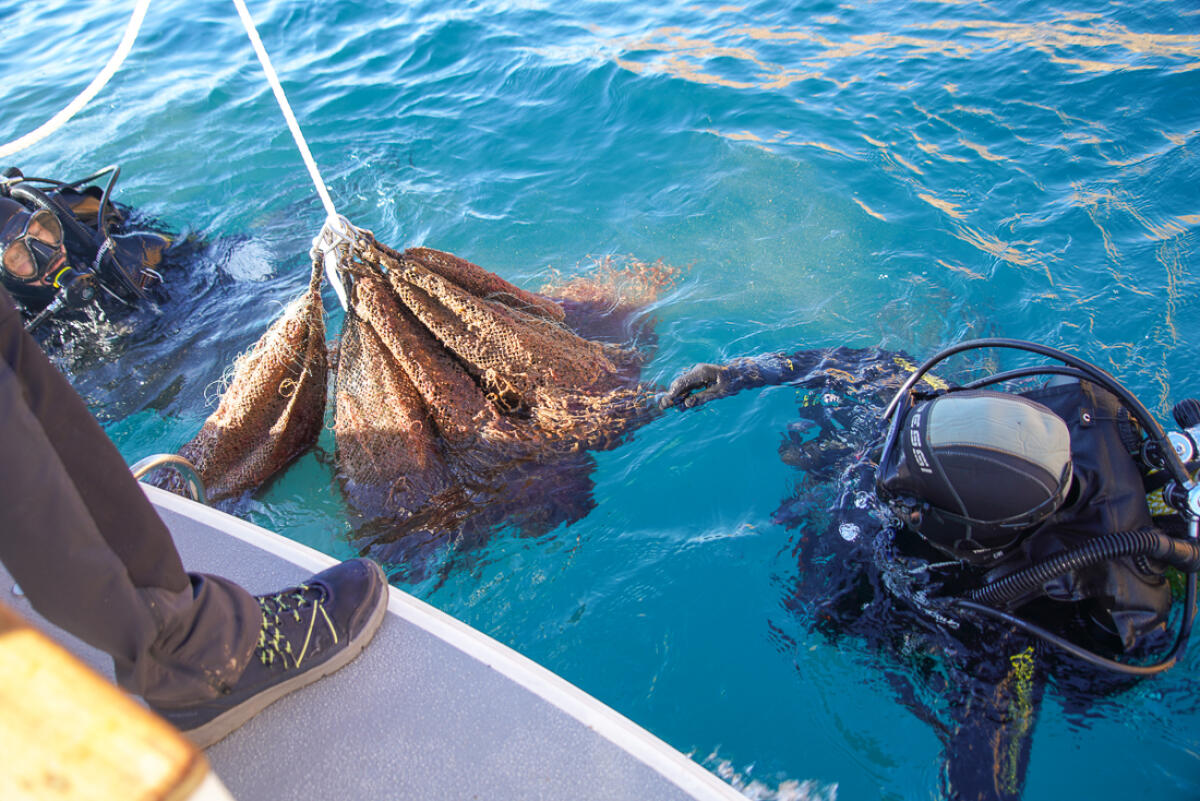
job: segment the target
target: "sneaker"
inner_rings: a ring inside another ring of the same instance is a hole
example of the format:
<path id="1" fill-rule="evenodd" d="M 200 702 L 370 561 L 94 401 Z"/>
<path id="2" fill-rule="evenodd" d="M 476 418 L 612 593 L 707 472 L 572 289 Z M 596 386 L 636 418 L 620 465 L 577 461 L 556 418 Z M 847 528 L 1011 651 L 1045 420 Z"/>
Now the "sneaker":
<path id="1" fill-rule="evenodd" d="M 181 708 L 155 708 L 156 712 L 177 727 L 199 748 L 206 748 L 225 737 L 276 700 L 340 669 L 354 659 L 372 638 L 384 620 L 388 599 L 388 584 L 381 567 L 369 559 L 353 559 L 331 567 L 303 583 L 257 599 L 262 610 L 262 626 L 255 651 L 243 674 L 217 698 Z"/>

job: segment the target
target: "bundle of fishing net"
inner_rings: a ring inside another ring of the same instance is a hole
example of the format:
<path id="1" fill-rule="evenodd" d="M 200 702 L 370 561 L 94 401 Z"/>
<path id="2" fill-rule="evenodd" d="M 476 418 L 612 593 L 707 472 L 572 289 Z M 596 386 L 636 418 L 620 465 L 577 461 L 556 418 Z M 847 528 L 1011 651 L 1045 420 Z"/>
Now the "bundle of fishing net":
<path id="1" fill-rule="evenodd" d="M 465 537 L 505 523 L 534 534 L 581 517 L 591 506 L 591 451 L 612 448 L 652 413 L 651 390 L 637 383 L 643 354 L 637 350 L 581 337 L 568 327 L 568 314 L 584 322 L 596 310 L 611 319 L 624 318 L 631 307 L 611 291 L 585 300 L 577 290 L 561 301 L 524 291 L 468 261 L 436 250 L 417 248 L 398 253 L 372 240 L 353 268 L 349 310 L 342 334 L 336 383 L 335 433 L 339 471 L 348 497 L 361 514 L 390 521 L 386 527 L 377 526 L 371 545 L 378 555 L 393 563 L 405 562 L 415 547 L 446 536 Z"/>
<path id="2" fill-rule="evenodd" d="M 261 485 L 314 443 L 324 423 L 328 375 L 324 312 L 320 294 L 322 274 L 320 262 L 315 260 L 308 290 L 292 302 L 250 350 L 234 361 L 231 378 L 216 410 L 205 422 L 197 436 L 178 451 L 195 466 L 206 487 L 210 501 L 229 498 Z M 179 489 L 177 479 L 168 487 Z"/>
<path id="3" fill-rule="evenodd" d="M 420 543 L 510 525 L 534 534 L 577 519 L 591 509 L 591 451 L 612 448 L 655 412 L 650 389 L 638 382 L 644 352 L 629 341 L 647 333 L 630 328 L 631 316 L 674 279 L 677 271 L 659 264 L 601 262 L 595 275 L 545 288 L 559 297 L 530 293 L 459 257 L 423 247 L 396 252 L 362 231 L 341 267 L 348 284 L 348 309 L 337 353 L 334 427 L 340 483 L 355 511 L 372 521 L 369 547 L 392 564 L 404 561 Z M 324 392 L 314 392 L 308 378 L 319 383 L 326 364 L 313 341 L 317 329 L 309 322 L 318 280 L 316 271 L 310 289 L 238 364 L 232 383 L 199 436 L 181 452 L 196 462 L 216 497 L 255 487 L 294 454 L 300 433 L 314 441 L 323 415 Z"/>

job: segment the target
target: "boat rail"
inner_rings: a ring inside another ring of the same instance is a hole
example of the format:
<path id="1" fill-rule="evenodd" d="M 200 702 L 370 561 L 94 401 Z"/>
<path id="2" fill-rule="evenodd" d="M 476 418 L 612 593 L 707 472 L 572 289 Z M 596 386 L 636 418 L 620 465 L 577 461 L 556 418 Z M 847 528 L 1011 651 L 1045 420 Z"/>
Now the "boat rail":
<path id="1" fill-rule="evenodd" d="M 176 454 L 161 453 L 145 457 L 134 464 L 130 468 L 134 478 L 140 481 L 146 476 L 159 469 L 166 468 L 175 470 L 184 481 L 188 489 L 190 497 L 201 504 L 207 505 L 206 490 L 203 481 L 194 465 L 187 459 Z"/>

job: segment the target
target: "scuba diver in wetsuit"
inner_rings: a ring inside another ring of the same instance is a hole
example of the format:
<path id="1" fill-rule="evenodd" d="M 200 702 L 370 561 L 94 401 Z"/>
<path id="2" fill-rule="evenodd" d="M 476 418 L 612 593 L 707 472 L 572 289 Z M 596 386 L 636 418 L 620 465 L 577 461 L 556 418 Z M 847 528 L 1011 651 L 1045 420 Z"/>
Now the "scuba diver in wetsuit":
<path id="1" fill-rule="evenodd" d="M 160 268 L 172 241 L 161 233 L 129 230 L 129 213 L 111 201 L 111 192 L 121 170 L 114 165 L 79 181 L 67 182 L 23 176 L 16 168 L 7 169 L 0 181 L 0 246 L 3 252 L 0 280 L 21 308 L 27 330 L 35 329 L 48 319 L 70 315 L 89 307 L 135 307 L 161 285 Z M 88 184 L 106 175 L 110 176 L 104 189 Z"/>
<path id="2" fill-rule="evenodd" d="M 901 664 L 884 669 L 888 681 L 913 712 L 935 728 L 946 752 L 943 774 L 947 796 L 956 799 L 1018 799 L 1029 758 L 1031 734 L 1047 675 L 1054 674 L 1066 705 L 1086 706 L 1091 698 L 1172 666 L 1186 644 L 1194 614 L 1200 491 L 1191 478 L 1200 430 L 1200 402 L 1178 403 L 1174 416 L 1184 431 L 1166 435 L 1136 398 L 1104 371 L 1061 351 L 1015 340 L 980 340 L 950 348 L 917 367 L 901 355 L 878 350 L 830 349 L 698 365 L 674 381 L 659 406 L 690 408 L 752 388 L 787 383 L 799 388 L 801 421 L 791 424 L 779 451 L 784 461 L 802 471 L 796 495 L 779 506 L 774 521 L 800 530 L 798 579 L 788 605 L 831 639 L 853 633 Z M 982 347 L 1024 350 L 1061 363 L 1027 366 L 954 387 L 929 372 L 948 356 Z M 1173 647 L 1168 629 L 1173 598 L 1170 577 L 1186 573 L 1186 592 Z M 1051 380 L 1029 389 L 1032 376 L 1046 374 Z M 1018 382 L 1012 393 L 983 389 Z"/>

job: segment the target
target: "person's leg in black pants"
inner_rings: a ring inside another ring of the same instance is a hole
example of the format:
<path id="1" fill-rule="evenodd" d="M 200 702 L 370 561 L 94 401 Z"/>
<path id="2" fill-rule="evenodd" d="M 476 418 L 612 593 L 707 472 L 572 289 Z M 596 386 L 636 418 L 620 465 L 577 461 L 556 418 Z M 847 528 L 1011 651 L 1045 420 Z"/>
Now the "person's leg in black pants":
<path id="1" fill-rule="evenodd" d="M 26 331 L 9 295 L 0 288 L 0 526 L 0 559 L 46 619 L 113 656 L 118 680 L 203 747 L 211 745 L 276 700 L 348 664 L 372 638 L 385 617 L 389 596 L 385 574 L 377 564 L 365 559 L 348 560 L 284 590 L 257 599 L 225 578 L 185 572 L 169 533 L 113 445 L 65 378 L 56 371 Z"/>
<path id="2" fill-rule="evenodd" d="M 261 614 L 258 603 L 249 593 L 226 579 L 185 573 L 169 533 L 129 471 L 122 457 L 66 379 L 54 368 L 26 331 L 10 297 L 0 288 L 0 438 L 4 452 L 0 462 L 0 558 L 39 613 L 62 628 L 113 656 L 119 683 L 155 704 L 181 704 L 213 697 L 240 675 L 253 651 L 260 630 Z"/>

